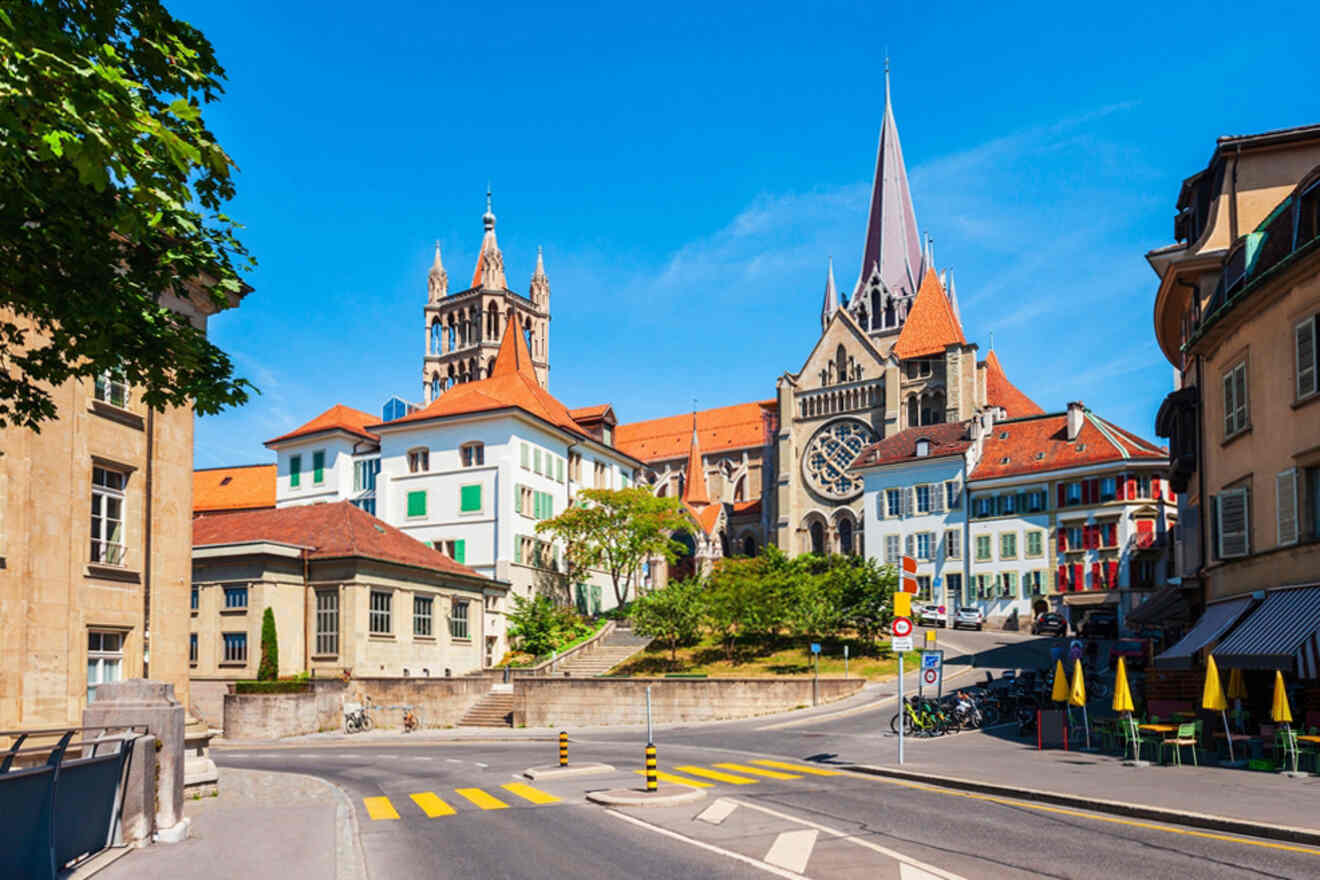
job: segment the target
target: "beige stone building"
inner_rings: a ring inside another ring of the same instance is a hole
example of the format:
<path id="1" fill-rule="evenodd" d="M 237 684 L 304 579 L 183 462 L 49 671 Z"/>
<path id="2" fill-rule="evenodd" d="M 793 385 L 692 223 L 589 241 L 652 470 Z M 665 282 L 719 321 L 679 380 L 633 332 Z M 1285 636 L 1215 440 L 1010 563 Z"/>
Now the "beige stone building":
<path id="1" fill-rule="evenodd" d="M 190 408 L 150 410 L 137 390 L 108 375 L 92 381 L 71 381 L 53 391 L 59 414 L 38 433 L 18 427 L 0 428 L 0 633 L 0 728 L 30 728 L 77 723 L 100 683 L 145 676 L 171 683 L 185 707 L 189 699 L 187 614 L 192 514 L 193 413 Z M 168 296 L 167 303 L 203 330 L 213 307 L 205 296 L 185 301 Z"/>

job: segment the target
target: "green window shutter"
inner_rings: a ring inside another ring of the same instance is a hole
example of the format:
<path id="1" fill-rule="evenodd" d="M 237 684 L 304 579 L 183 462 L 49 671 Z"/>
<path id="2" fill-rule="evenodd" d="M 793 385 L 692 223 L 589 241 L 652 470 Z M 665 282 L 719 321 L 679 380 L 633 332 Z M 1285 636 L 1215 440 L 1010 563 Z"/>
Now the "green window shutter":
<path id="1" fill-rule="evenodd" d="M 411 491 L 407 495 L 407 516 L 412 517 L 421 516 L 425 516 L 427 512 L 427 495 L 426 490 Z"/>
<path id="2" fill-rule="evenodd" d="M 480 511 L 482 506 L 482 488 L 480 484 L 460 487 L 460 512 L 473 512 Z"/>
<path id="3" fill-rule="evenodd" d="M 313 452 L 313 478 L 314 484 L 319 484 L 323 482 L 324 474 L 325 453 L 322 451 Z"/>
<path id="4" fill-rule="evenodd" d="M 521 466 L 525 469 L 529 467 L 529 448 L 525 442 L 521 444 L 521 449 L 520 458 Z"/>
<path id="5" fill-rule="evenodd" d="M 515 552 L 514 554 L 515 562 L 521 563 L 523 560 L 523 537 L 520 535 L 515 535 Z"/>
<path id="6" fill-rule="evenodd" d="M 564 462 L 562 458 L 556 458 L 556 480 L 561 483 L 564 481 Z"/>
<path id="7" fill-rule="evenodd" d="M 540 449 L 536 449 L 533 454 L 534 458 L 534 465 L 533 469 L 536 474 L 541 474 L 542 470 L 542 455 Z"/>
<path id="8" fill-rule="evenodd" d="M 290 487 L 298 487 L 300 484 L 301 468 L 301 455 L 295 455 L 290 457 Z"/>
<path id="9" fill-rule="evenodd" d="M 461 539 L 454 541 L 454 561 L 461 563 L 465 563 L 465 540 Z"/>
<path id="10" fill-rule="evenodd" d="M 554 518 L 554 499 L 552 493 L 546 493 L 545 498 L 545 518 Z"/>

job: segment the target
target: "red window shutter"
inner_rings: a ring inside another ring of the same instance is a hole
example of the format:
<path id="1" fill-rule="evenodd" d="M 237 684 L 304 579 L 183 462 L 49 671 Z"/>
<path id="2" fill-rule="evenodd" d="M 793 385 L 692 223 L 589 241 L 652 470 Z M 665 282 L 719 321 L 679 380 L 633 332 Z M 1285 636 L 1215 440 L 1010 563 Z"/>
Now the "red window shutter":
<path id="1" fill-rule="evenodd" d="M 1067 588 L 1068 576 L 1067 566 L 1062 564 L 1058 566 L 1057 577 L 1057 592 L 1064 592 Z"/>
<path id="2" fill-rule="evenodd" d="M 1080 496 L 1082 504 L 1089 504 L 1091 500 L 1089 490 L 1089 481 L 1085 480 L 1080 481 Z"/>
<path id="3" fill-rule="evenodd" d="M 1117 542 L 1116 533 L 1117 527 L 1116 523 L 1111 523 L 1106 526 L 1107 532 L 1107 537 L 1106 544 L 1109 546 L 1116 546 Z"/>
<path id="4" fill-rule="evenodd" d="M 1115 561 L 1109 561 L 1107 564 L 1108 587 L 1115 590 L 1118 586 L 1118 563 Z"/>
<path id="5" fill-rule="evenodd" d="M 1065 552 L 1067 549 L 1067 531 L 1065 527 L 1059 526 L 1057 529 L 1057 548 L 1059 552 Z"/>
<path id="6" fill-rule="evenodd" d="M 1099 479 L 1093 479 L 1089 481 L 1091 490 L 1091 499 L 1092 503 L 1099 503 Z"/>
<path id="7" fill-rule="evenodd" d="M 1096 537 L 1096 526 L 1088 524 L 1084 528 L 1084 541 L 1087 549 L 1093 549 L 1097 546 Z"/>
<path id="8" fill-rule="evenodd" d="M 1154 499 L 1159 500 L 1162 498 L 1162 485 L 1163 481 L 1158 478 L 1152 478 L 1152 494 Z"/>
<path id="9" fill-rule="evenodd" d="M 1072 580 L 1073 590 L 1080 590 L 1084 589 L 1084 582 L 1083 567 L 1081 563 L 1074 563 L 1072 567 Z"/>
<path id="10" fill-rule="evenodd" d="M 1091 564 L 1091 585 L 1093 589 L 1098 589 L 1101 585 L 1101 566 L 1099 562 L 1096 562 Z"/>
<path id="11" fill-rule="evenodd" d="M 1057 486 L 1057 507 L 1061 508 L 1065 506 L 1066 498 L 1066 484 L 1060 482 Z"/>
<path id="12" fill-rule="evenodd" d="M 1128 474 L 1126 477 L 1126 498 L 1133 501 L 1136 497 L 1136 492 L 1137 482 L 1134 475 Z"/>
<path id="13" fill-rule="evenodd" d="M 1137 521 L 1138 534 L 1154 534 L 1154 521 L 1149 519 L 1142 519 Z"/>

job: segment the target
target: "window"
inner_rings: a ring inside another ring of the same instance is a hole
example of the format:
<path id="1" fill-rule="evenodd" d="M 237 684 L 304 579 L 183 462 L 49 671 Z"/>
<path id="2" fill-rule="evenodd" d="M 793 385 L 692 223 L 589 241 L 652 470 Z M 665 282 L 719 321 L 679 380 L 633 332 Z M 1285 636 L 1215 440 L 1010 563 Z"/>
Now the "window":
<path id="1" fill-rule="evenodd" d="M 290 488 L 296 488 L 300 487 L 302 455 L 293 455 L 290 457 L 289 474 L 289 482 Z"/>
<path id="2" fill-rule="evenodd" d="M 530 451 L 528 446 L 524 441 L 520 445 L 520 464 L 522 468 L 529 469 L 530 465 Z"/>
<path id="3" fill-rule="evenodd" d="M 1073 482 L 1065 484 L 1065 505 L 1076 505 L 1081 503 L 1082 490 L 1082 486 L 1080 482 Z"/>
<path id="4" fill-rule="evenodd" d="M 189 659 L 190 665 L 196 665 L 198 661 L 198 635 L 195 633 L 191 633 L 189 641 Z"/>
<path id="5" fill-rule="evenodd" d="M 1276 541 L 1279 546 L 1296 543 L 1299 537 L 1298 494 L 1297 487 L 1297 472 L 1294 467 L 1276 474 Z"/>
<path id="6" fill-rule="evenodd" d="M 600 489 L 608 489 L 608 473 L 607 466 L 601 462 L 594 462 L 594 487 Z"/>
<path id="7" fill-rule="evenodd" d="M 998 504 L 999 513 L 1003 515 L 1010 515 L 1017 512 L 1017 495 L 999 495 Z"/>
<path id="8" fill-rule="evenodd" d="M 1105 502 L 1115 500 L 1116 496 L 1116 481 L 1114 477 L 1105 477 L 1100 479 L 1100 501 Z"/>
<path id="9" fill-rule="evenodd" d="M 463 467 L 475 467 L 484 465 L 484 444 L 479 442 L 463 444 L 460 448 L 460 454 L 461 462 Z"/>
<path id="10" fill-rule="evenodd" d="M 427 490 L 417 490 L 408 492 L 406 497 L 407 511 L 407 517 L 425 517 L 427 514 Z"/>
<path id="11" fill-rule="evenodd" d="M 1067 536 L 1067 544 L 1066 549 L 1073 551 L 1077 550 L 1081 550 L 1085 548 L 1084 535 L 1084 531 L 1082 527 L 1077 526 L 1067 528 L 1066 532 Z"/>
<path id="12" fill-rule="evenodd" d="M 1299 513 L 1302 523 L 1300 530 L 1305 537 L 1311 539 L 1320 538 L 1320 467 L 1311 467 L 1305 469 L 1300 476 L 1300 486 L 1299 490 L 1303 495 L 1302 502 L 1299 506 Z"/>
<path id="13" fill-rule="evenodd" d="M 1317 393 L 1320 383 L 1318 377 L 1320 370 L 1317 365 L 1317 316 L 1313 315 L 1295 326 L 1296 396 L 1298 401 L 1308 398 Z"/>
<path id="14" fill-rule="evenodd" d="M 432 637 L 433 633 L 432 626 L 433 597 L 414 596 L 413 611 L 413 619 L 414 635 L 422 637 Z"/>
<path id="15" fill-rule="evenodd" d="M 1040 557 L 1043 553 L 1043 532 L 1038 530 L 1026 531 L 1026 555 L 1029 557 Z"/>
<path id="16" fill-rule="evenodd" d="M 949 611 L 953 614 L 954 606 L 962 601 L 962 573 L 949 573 L 945 575 L 946 583 L 946 604 L 950 605 Z"/>
<path id="17" fill-rule="evenodd" d="M 534 449 L 533 454 L 533 471 L 538 474 L 542 474 L 542 454 L 540 449 Z"/>
<path id="18" fill-rule="evenodd" d="M 123 649 L 124 633 L 91 630 L 88 634 L 87 679 L 87 699 L 90 704 L 95 700 L 97 686 L 105 683 L 121 681 L 123 677 Z"/>
<path id="19" fill-rule="evenodd" d="M 945 532 L 944 547 L 944 551 L 946 559 L 959 559 L 961 555 L 960 531 L 956 529 L 952 529 Z"/>
<path id="20" fill-rule="evenodd" d="M 482 484 L 473 484 L 460 487 L 460 502 L 459 509 L 460 513 L 465 513 L 480 512 L 482 508 Z"/>
<path id="21" fill-rule="evenodd" d="M 886 489 L 885 497 L 886 496 L 887 513 L 889 517 L 897 517 L 901 515 L 901 497 L 900 490 L 896 488 Z"/>
<path id="22" fill-rule="evenodd" d="M 224 607 L 227 609 L 246 609 L 248 606 L 248 587 L 244 586 L 224 587 Z"/>
<path id="23" fill-rule="evenodd" d="M 896 534 L 892 534 L 885 537 L 885 562 L 891 564 L 898 564 L 901 556 L 900 547 L 900 537 Z"/>
<path id="24" fill-rule="evenodd" d="M 555 479 L 562 484 L 564 481 L 564 460 L 561 458 L 556 458 L 555 465 L 556 474 Z"/>
<path id="25" fill-rule="evenodd" d="M 452 604 L 452 611 L 450 621 L 450 634 L 453 639 L 470 639 L 468 618 L 469 606 L 468 601 L 455 600 Z"/>
<path id="26" fill-rule="evenodd" d="M 1219 559 L 1244 556 L 1250 553 L 1248 491 L 1243 488 L 1226 491 L 1217 495 L 1216 502 L 1217 548 Z"/>
<path id="27" fill-rule="evenodd" d="M 376 488 L 376 482 L 381 466 L 380 458 L 373 458 L 354 461 L 354 481 L 353 488 L 355 492 L 374 492 Z"/>
<path id="28" fill-rule="evenodd" d="M 321 485 L 324 481 L 325 455 L 325 451 L 315 451 L 312 458 L 313 474 L 313 485 Z"/>
<path id="29" fill-rule="evenodd" d="M 1030 512 L 1039 512 L 1045 510 L 1047 501 L 1047 493 L 1043 490 L 1036 490 L 1028 493 L 1027 498 L 1027 510 Z"/>
<path id="30" fill-rule="evenodd" d="M 1013 559 L 1017 557 L 1017 545 L 1016 541 L 1017 537 L 1017 533 L 1001 533 L 1000 538 L 1001 543 L 1000 554 L 1000 559 Z"/>
<path id="31" fill-rule="evenodd" d="M 1037 596 L 1043 594 L 1042 577 L 1042 572 L 1038 570 L 1023 573 L 1023 598 L 1027 598 L 1030 596 Z"/>
<path id="32" fill-rule="evenodd" d="M 979 574 L 975 576 L 977 591 L 977 596 L 982 599 L 986 599 L 991 598 L 992 581 L 990 576 L 986 574 Z"/>
<path id="33" fill-rule="evenodd" d="M 960 509 L 961 503 L 961 489 L 958 481 L 952 481 L 944 483 L 946 498 L 946 507 L 949 511 Z"/>
<path id="34" fill-rule="evenodd" d="M 568 459 L 568 479 L 575 482 L 581 483 L 581 470 L 582 458 L 579 453 L 570 452 Z"/>
<path id="35" fill-rule="evenodd" d="M 91 513 L 91 539 L 90 558 L 91 562 L 117 566 L 123 564 L 125 556 L 124 513 L 124 493 L 127 477 L 125 473 L 102 467 L 93 467 Z"/>
<path id="36" fill-rule="evenodd" d="M 337 589 L 316 590 L 315 633 L 315 652 L 319 655 L 337 655 L 339 644 L 339 595 Z"/>
<path id="37" fill-rule="evenodd" d="M 119 408 L 125 408 L 128 401 L 128 386 L 120 374 L 114 371 L 108 371 L 96 377 L 94 384 L 94 395 L 95 399 Z"/>
<path id="38" fill-rule="evenodd" d="M 917 513 L 929 513 L 930 509 L 931 497 L 930 486 L 926 484 L 920 484 L 915 487 L 916 507 Z"/>
<path id="39" fill-rule="evenodd" d="M 1000 584 L 1000 594 L 1001 598 L 1015 598 L 1017 594 L 1017 572 L 1004 572 L 999 576 Z"/>
<path id="40" fill-rule="evenodd" d="M 931 559 L 932 533 L 926 532 L 916 533 L 916 557 L 921 560 L 927 560 Z"/>
<path id="41" fill-rule="evenodd" d="M 916 577 L 918 589 L 917 599 L 924 601 L 930 601 L 932 598 L 932 580 L 930 576 L 924 575 L 919 575 Z"/>
<path id="42" fill-rule="evenodd" d="M 223 647 L 222 662 L 229 664 L 245 664 L 248 658 L 247 641 L 247 635 L 244 631 L 237 633 L 222 633 L 222 639 Z"/>
<path id="43" fill-rule="evenodd" d="M 407 452 L 408 469 L 410 473 L 416 473 L 429 471 L 429 450 L 424 448 L 418 448 Z"/>
<path id="44" fill-rule="evenodd" d="M 989 535 L 978 535 L 976 538 L 976 560 L 981 561 L 986 561 L 991 559 L 991 539 Z"/>
<path id="45" fill-rule="evenodd" d="M 1224 407 L 1224 436 L 1231 437 L 1246 429 L 1249 419 L 1249 410 L 1247 386 L 1247 365 L 1245 361 L 1236 365 L 1223 375 Z"/>
<path id="46" fill-rule="evenodd" d="M 370 595 L 369 618 L 369 633 L 380 635 L 388 635 L 392 633 L 392 593 L 380 591 L 372 591 Z"/>
<path id="47" fill-rule="evenodd" d="M 199 589 L 196 585 L 191 588 L 190 605 L 190 610 L 196 612 L 199 608 Z"/>

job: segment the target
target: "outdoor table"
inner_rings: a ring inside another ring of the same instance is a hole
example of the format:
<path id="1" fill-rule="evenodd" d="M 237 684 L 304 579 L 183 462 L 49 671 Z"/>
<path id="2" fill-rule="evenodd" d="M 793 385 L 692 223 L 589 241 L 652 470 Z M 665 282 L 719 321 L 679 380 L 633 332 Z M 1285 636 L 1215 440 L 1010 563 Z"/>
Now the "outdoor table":
<path id="1" fill-rule="evenodd" d="M 1157 723 L 1138 724 L 1139 729 L 1157 733 L 1176 733 L 1179 726 L 1175 725 Z"/>
<path id="2" fill-rule="evenodd" d="M 1315 744 L 1320 744 L 1320 735 L 1299 735 L 1295 738 L 1300 742 L 1305 742 Z"/>

